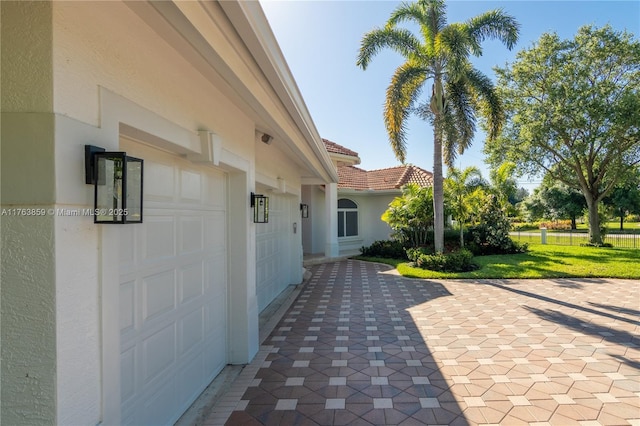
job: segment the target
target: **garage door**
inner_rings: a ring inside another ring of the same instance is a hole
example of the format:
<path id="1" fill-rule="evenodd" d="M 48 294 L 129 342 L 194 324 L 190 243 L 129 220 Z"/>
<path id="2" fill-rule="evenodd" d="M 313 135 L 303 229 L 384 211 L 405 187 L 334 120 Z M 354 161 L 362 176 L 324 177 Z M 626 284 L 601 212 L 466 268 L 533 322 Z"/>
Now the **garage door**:
<path id="1" fill-rule="evenodd" d="M 256 224 L 256 283 L 258 307 L 260 312 L 290 284 L 289 263 L 290 256 L 289 247 L 289 233 L 291 224 L 289 218 L 289 199 L 283 195 L 269 194 L 269 222 L 265 224 Z"/>
<path id="2" fill-rule="evenodd" d="M 144 224 L 122 226 L 120 255 L 121 411 L 123 424 L 148 425 L 173 424 L 226 364 L 227 343 L 226 200 L 226 175 L 214 169 L 197 166 L 177 156 L 125 141 L 122 148 L 132 155 L 144 159 Z"/>

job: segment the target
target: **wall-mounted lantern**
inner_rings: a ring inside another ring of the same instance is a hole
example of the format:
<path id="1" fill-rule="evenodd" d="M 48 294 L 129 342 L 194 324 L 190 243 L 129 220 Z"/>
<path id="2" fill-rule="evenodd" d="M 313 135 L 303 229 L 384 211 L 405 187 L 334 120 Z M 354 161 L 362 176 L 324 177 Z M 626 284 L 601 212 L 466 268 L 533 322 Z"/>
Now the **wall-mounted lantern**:
<path id="1" fill-rule="evenodd" d="M 251 196 L 251 206 L 254 210 L 254 223 L 268 223 L 269 203 L 269 198 L 263 195 L 259 194 L 254 194 L 252 191 Z"/>
<path id="2" fill-rule="evenodd" d="M 307 204 L 300 204 L 301 216 L 303 218 L 307 218 L 309 217 L 308 206 Z"/>
<path id="3" fill-rule="evenodd" d="M 107 152 L 102 148 L 85 144 L 85 183 L 94 185 L 94 208 L 92 212 L 94 219 L 94 223 L 115 224 L 143 223 L 143 159 L 127 156 L 125 152 Z"/>

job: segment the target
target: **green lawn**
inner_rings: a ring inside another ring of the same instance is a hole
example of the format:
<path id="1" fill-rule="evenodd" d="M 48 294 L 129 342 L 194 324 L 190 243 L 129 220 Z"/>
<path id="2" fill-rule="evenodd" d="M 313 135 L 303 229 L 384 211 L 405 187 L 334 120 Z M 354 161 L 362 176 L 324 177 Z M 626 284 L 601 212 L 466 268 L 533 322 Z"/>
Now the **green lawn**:
<path id="1" fill-rule="evenodd" d="M 624 222 L 623 227 L 623 231 L 620 231 L 619 221 L 610 221 L 606 223 L 607 233 L 610 234 L 616 234 L 620 233 L 625 234 L 640 234 L 640 222 Z M 588 234 L 588 223 L 577 223 L 577 229 L 571 232 L 578 233 L 576 232 Z M 535 233 L 540 233 L 540 228 L 535 228 L 533 229 L 525 229 L 520 232 Z M 553 233 L 563 233 L 570 232 L 567 230 L 550 230 L 546 231 L 550 234 Z M 519 232 L 517 231 L 513 230 L 513 232 Z"/>
<path id="2" fill-rule="evenodd" d="M 549 278 L 572 277 L 594 277 L 640 279 L 640 250 L 636 249 L 583 247 L 579 246 L 556 246 L 536 244 L 531 244 L 529 253 L 506 255 L 476 256 L 472 261 L 481 267 L 475 271 L 460 273 L 445 273 L 421 269 L 412 267 L 403 261 L 386 259 L 360 257 L 358 259 L 382 262 L 396 267 L 399 273 L 404 276 L 414 278 Z"/>

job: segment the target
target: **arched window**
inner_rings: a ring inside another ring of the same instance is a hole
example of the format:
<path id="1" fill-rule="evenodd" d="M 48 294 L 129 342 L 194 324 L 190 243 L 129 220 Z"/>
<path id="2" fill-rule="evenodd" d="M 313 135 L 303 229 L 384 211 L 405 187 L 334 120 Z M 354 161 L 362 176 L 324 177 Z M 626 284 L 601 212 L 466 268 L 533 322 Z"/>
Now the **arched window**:
<path id="1" fill-rule="evenodd" d="M 357 205 L 353 200 L 343 198 L 338 200 L 338 237 L 343 237 L 358 236 L 358 214 Z"/>

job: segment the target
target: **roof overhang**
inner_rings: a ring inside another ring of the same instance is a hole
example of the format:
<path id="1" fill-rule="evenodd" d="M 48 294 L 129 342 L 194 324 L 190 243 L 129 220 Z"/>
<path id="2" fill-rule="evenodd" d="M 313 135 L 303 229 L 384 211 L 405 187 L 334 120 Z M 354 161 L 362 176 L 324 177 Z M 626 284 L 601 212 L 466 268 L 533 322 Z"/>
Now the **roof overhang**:
<path id="1" fill-rule="evenodd" d="M 163 1 L 127 2 L 128 6 L 197 69 L 255 121 L 257 130 L 268 133 L 280 142 L 279 146 L 302 170 L 303 180 L 325 183 L 338 183 L 337 172 L 326 150 L 300 92 L 261 7 L 258 1 L 227 0 L 221 1 L 189 1 Z"/>

